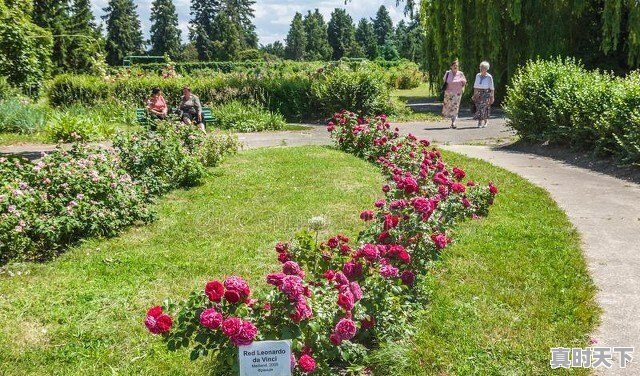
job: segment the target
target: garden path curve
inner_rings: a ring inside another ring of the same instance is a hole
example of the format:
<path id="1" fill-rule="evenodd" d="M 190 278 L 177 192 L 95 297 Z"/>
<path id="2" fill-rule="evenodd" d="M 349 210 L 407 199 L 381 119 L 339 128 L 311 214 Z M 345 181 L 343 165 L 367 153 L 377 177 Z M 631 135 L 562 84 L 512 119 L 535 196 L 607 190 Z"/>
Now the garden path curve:
<path id="1" fill-rule="evenodd" d="M 616 367 L 597 373 L 612 375 L 640 375 L 640 185 L 574 166 L 546 157 L 483 146 L 449 145 L 443 148 L 472 157 L 482 159 L 518 174 L 546 190 L 566 213 L 581 235 L 582 247 L 591 275 L 598 289 L 597 300 L 603 311 L 601 324 L 594 334 L 598 346 L 635 346 L 634 361 L 624 370 Z"/>

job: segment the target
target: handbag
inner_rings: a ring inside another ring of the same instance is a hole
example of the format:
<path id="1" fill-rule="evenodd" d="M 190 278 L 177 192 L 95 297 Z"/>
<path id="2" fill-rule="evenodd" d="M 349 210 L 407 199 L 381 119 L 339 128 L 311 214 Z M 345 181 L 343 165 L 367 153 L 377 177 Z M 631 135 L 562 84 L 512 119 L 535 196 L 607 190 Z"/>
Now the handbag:
<path id="1" fill-rule="evenodd" d="M 441 88 L 441 92 L 443 96 L 447 88 L 448 82 L 448 77 L 450 72 L 448 71 L 446 74 L 444 83 L 443 84 Z"/>

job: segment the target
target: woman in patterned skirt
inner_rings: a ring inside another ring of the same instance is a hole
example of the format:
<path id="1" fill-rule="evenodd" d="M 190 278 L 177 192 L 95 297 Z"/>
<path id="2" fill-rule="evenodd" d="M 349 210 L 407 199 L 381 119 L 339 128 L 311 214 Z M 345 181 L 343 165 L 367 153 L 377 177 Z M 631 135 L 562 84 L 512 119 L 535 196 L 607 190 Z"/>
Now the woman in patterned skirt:
<path id="1" fill-rule="evenodd" d="M 477 127 L 486 127 L 488 118 L 489 118 L 491 106 L 494 102 L 495 98 L 495 90 L 493 78 L 488 72 L 490 65 L 488 62 L 484 61 L 480 63 L 480 72 L 476 76 L 474 84 L 474 93 L 472 99 L 475 104 L 476 108 L 474 119 L 479 121 Z"/>
<path id="2" fill-rule="evenodd" d="M 450 66 L 450 70 L 445 73 L 444 80 L 446 87 L 444 94 L 443 108 L 442 113 L 444 117 L 451 119 L 451 128 L 456 128 L 456 122 L 458 115 L 462 94 L 464 91 L 465 86 L 467 82 L 463 72 L 458 70 L 459 66 L 457 58 Z"/>

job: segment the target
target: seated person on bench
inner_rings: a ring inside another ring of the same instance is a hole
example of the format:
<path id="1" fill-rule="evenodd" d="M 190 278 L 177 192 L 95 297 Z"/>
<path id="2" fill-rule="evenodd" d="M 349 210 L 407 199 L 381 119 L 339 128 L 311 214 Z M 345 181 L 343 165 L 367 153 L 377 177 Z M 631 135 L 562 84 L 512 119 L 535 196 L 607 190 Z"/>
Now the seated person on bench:
<path id="1" fill-rule="evenodd" d="M 203 122 L 202 107 L 199 98 L 191 93 L 191 89 L 188 87 L 183 87 L 183 96 L 180 105 L 180 110 L 182 111 L 181 118 L 182 122 L 186 124 L 191 124 L 196 121 L 200 130 L 205 132 L 205 126 Z"/>
<path id="2" fill-rule="evenodd" d="M 165 120 L 168 115 L 168 107 L 165 98 L 163 97 L 161 89 L 157 87 L 152 89 L 152 95 L 149 99 L 147 105 L 147 109 L 150 116 L 153 119 Z"/>

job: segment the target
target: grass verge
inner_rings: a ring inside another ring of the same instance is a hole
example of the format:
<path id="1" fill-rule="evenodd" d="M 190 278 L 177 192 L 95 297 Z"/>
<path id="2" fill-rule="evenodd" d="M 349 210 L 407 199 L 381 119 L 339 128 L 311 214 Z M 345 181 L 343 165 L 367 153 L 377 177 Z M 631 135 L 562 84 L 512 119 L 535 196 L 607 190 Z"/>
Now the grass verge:
<path id="1" fill-rule="evenodd" d="M 588 273 L 580 247 L 579 237 L 566 216 L 545 191 L 516 175 L 482 161 L 471 159 L 452 153 L 445 153 L 445 160 L 470 172 L 470 178 L 481 182 L 490 177 L 501 190 L 488 218 L 464 223 L 459 226 L 454 237 L 457 241 L 444 252 L 427 288 L 431 291 L 431 301 L 417 324 L 415 336 L 402 343 L 389 346 L 375 354 L 374 359 L 380 374 L 397 375 L 542 375 L 559 373 L 549 368 L 550 347 L 588 347 L 589 334 L 597 323 L 599 311 L 594 298 L 596 290 Z M 581 374 L 581 370 L 573 369 L 573 373 Z"/>

